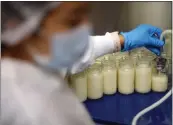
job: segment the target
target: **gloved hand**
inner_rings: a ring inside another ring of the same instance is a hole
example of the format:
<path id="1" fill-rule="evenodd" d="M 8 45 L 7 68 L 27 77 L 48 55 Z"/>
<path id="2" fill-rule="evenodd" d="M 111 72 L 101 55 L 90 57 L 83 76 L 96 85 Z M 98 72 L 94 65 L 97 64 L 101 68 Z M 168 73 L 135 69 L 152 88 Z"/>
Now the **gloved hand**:
<path id="1" fill-rule="evenodd" d="M 160 55 L 160 48 L 163 47 L 164 43 L 163 41 L 159 40 L 160 36 L 162 32 L 162 30 L 156 27 L 155 27 L 147 24 L 144 24 L 140 25 L 135 29 L 129 32 L 123 32 L 119 33 L 124 37 L 124 47 L 122 51 L 126 51 L 136 48 L 141 47 L 145 47 L 151 51 L 158 55 Z"/>

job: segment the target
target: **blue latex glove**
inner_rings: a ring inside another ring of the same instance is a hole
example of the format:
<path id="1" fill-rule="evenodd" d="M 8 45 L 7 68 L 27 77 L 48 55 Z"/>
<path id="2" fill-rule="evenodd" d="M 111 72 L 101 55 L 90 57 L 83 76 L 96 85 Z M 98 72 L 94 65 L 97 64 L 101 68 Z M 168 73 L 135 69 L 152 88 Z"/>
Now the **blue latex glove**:
<path id="1" fill-rule="evenodd" d="M 158 55 L 160 55 L 160 48 L 163 47 L 164 43 L 163 41 L 159 40 L 160 36 L 162 32 L 163 31 L 159 28 L 146 24 L 141 24 L 143 25 L 140 25 L 135 29 L 129 32 L 122 32 L 119 34 L 123 35 L 124 39 L 125 39 L 124 42 L 124 49 L 121 51 L 126 51 L 136 48 L 141 47 L 145 47 L 151 51 Z"/>

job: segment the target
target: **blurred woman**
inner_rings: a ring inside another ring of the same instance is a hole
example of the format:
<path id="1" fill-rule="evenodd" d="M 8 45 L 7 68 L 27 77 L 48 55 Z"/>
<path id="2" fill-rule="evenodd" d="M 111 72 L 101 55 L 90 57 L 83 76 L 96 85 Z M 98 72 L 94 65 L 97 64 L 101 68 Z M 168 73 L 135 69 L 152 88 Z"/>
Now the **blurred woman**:
<path id="1" fill-rule="evenodd" d="M 119 34 L 118 32 L 108 33 L 102 36 L 89 36 L 91 32 L 91 25 L 88 19 L 88 16 L 90 9 L 89 3 L 85 2 L 2 2 L 1 6 L 2 16 L 2 29 L 1 40 L 2 38 L 1 47 L 2 51 L 1 68 L 1 125 L 90 125 L 94 124 L 85 109 L 76 97 L 68 87 L 66 83 L 63 79 L 67 72 L 73 74 L 81 71 L 93 64 L 95 59 L 105 54 L 121 51 L 127 51 L 139 47 L 145 46 L 156 54 L 160 54 L 159 47 L 163 46 L 163 42 L 156 38 L 154 34 L 160 35 L 162 31 L 158 28 L 150 25 L 141 25 L 129 32 L 123 32 Z"/>

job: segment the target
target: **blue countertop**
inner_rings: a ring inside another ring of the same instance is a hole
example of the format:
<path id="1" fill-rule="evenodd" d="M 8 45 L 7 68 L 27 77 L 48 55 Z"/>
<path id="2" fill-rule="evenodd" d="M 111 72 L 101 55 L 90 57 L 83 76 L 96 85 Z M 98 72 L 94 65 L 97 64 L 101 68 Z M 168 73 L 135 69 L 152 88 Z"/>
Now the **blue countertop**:
<path id="1" fill-rule="evenodd" d="M 123 95 L 117 92 L 116 94 L 107 96 L 108 95 L 104 95 L 101 99 L 95 100 L 88 100 L 84 102 L 84 103 L 90 114 L 93 119 L 93 120 L 98 121 L 109 124 L 114 124 L 116 123 L 130 125 L 134 116 L 139 112 L 145 108 L 149 106 L 158 100 L 166 94 L 168 92 L 163 93 L 159 93 L 151 92 L 147 94 L 142 94 L 136 93 L 129 95 Z M 172 125 L 172 95 L 171 97 L 159 106 L 153 110 L 149 112 L 140 118 L 137 125 Z"/>

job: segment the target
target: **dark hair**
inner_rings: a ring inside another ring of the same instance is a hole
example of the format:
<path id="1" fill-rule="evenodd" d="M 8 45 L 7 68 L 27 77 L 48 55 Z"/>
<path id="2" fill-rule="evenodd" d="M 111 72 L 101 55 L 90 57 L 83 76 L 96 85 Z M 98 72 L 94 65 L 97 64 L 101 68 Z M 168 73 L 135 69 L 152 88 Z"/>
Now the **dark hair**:
<path id="1" fill-rule="evenodd" d="M 7 47 L 5 44 L 1 43 L 1 51 L 4 51 Z"/>
<path id="2" fill-rule="evenodd" d="M 6 53 L 7 52 L 4 52 L 8 50 L 8 46 L 1 42 L 1 57 L 3 57 Z"/>

